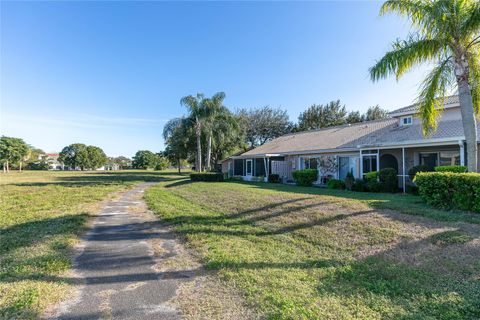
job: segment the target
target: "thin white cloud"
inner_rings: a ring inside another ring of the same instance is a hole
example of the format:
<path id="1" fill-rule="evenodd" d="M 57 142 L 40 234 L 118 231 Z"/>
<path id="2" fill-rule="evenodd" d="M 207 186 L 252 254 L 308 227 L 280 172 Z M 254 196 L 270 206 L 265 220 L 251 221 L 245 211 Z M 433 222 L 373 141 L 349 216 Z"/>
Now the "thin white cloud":
<path id="1" fill-rule="evenodd" d="M 30 124 L 53 126 L 61 127 L 92 128 L 98 129 L 103 128 L 108 129 L 122 127 L 141 127 L 150 126 L 155 127 L 164 123 L 169 120 L 164 119 L 146 118 L 112 117 L 101 116 L 89 114 L 77 114 L 55 115 L 23 115 L 3 112 L 1 117 L 2 127 L 24 127 Z"/>

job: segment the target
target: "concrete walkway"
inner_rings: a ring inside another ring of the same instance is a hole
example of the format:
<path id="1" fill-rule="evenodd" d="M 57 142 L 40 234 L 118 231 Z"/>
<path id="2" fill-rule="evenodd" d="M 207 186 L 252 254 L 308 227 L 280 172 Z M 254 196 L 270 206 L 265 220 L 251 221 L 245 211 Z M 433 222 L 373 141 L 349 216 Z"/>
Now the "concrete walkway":
<path id="1" fill-rule="evenodd" d="M 180 314 L 166 302 L 174 296 L 180 282 L 189 277 L 183 274 L 155 272 L 155 265 L 161 262 L 162 256 L 168 257 L 175 254 L 174 249 L 174 238 L 169 232 L 159 224 L 152 214 L 147 212 L 145 204 L 142 199 L 143 191 L 150 184 L 141 184 L 121 195 L 119 199 L 109 201 L 104 207 L 94 223 L 92 230 L 87 234 L 83 249 L 75 260 L 75 268 L 74 272 L 83 284 L 75 298 L 58 306 L 52 319 L 180 319 Z M 163 253 L 160 257 L 155 258 L 154 241 L 160 241 Z"/>

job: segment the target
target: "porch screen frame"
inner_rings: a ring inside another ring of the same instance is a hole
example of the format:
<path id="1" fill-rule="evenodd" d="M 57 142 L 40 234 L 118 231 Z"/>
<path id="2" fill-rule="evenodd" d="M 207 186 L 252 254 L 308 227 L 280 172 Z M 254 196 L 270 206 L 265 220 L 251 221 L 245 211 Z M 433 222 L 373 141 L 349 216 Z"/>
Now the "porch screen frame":
<path id="1" fill-rule="evenodd" d="M 379 170 L 380 164 L 380 157 L 379 152 L 380 154 L 380 149 L 361 149 L 360 152 L 360 177 L 363 178 L 365 174 L 363 168 L 363 160 L 364 156 L 375 156 L 376 158 L 376 172 L 380 171 Z"/>
<path id="2" fill-rule="evenodd" d="M 245 176 L 249 176 L 249 177 L 253 176 L 253 159 L 246 159 L 245 164 Z M 250 174 L 248 171 L 248 162 L 250 162 Z"/>

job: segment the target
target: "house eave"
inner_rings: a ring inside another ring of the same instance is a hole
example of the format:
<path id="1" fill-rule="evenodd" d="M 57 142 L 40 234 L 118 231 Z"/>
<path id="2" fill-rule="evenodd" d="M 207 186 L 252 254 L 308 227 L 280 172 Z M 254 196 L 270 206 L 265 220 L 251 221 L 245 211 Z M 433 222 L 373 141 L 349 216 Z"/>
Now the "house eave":
<path id="1" fill-rule="evenodd" d="M 432 146 L 445 145 L 460 144 L 465 140 L 465 136 L 459 136 L 457 137 L 434 139 L 412 140 L 393 143 L 374 144 L 366 145 L 357 145 L 358 149 L 391 149 L 405 147 L 423 147 Z"/>
<path id="2" fill-rule="evenodd" d="M 390 115 L 388 116 L 395 118 L 403 116 L 414 115 L 418 114 L 420 112 L 417 110 L 410 110 L 412 111 L 408 111 L 398 112 L 393 111 L 387 114 Z M 448 109 L 458 107 L 460 106 L 459 103 L 448 103 L 450 104 L 445 104 L 442 109 Z"/>

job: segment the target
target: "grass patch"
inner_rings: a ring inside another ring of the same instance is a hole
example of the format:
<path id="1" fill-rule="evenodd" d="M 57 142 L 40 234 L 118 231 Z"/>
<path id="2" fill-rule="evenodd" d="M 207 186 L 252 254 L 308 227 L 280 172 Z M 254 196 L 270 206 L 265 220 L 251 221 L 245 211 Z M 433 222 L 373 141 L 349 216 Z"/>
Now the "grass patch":
<path id="1" fill-rule="evenodd" d="M 113 192 L 124 190 L 133 184 L 145 181 L 165 181 L 175 179 L 175 175 L 148 171 L 92 172 L 61 172 L 25 171 L 0 175 L 0 319 L 36 319 L 49 304 L 57 302 L 65 297 L 72 285 L 63 275 L 71 268 L 71 254 L 73 245 L 77 242 L 79 236 L 85 229 L 85 223 L 95 210 L 95 204 Z"/>
<path id="2" fill-rule="evenodd" d="M 480 266 L 478 262 L 480 230 L 478 217 L 462 212 L 447 212 L 430 208 L 413 196 L 369 194 L 272 184 L 227 182 L 211 183 L 177 181 L 173 183 L 165 182 L 148 190 L 145 195 L 148 205 L 201 255 L 206 268 L 216 271 L 221 278 L 244 295 L 251 306 L 266 319 L 480 319 Z M 462 243 L 456 235 L 457 247 L 432 245 L 436 235 L 455 228 L 474 241 Z"/>
<path id="3" fill-rule="evenodd" d="M 463 244 L 468 242 L 472 240 L 474 238 L 473 237 L 466 233 L 458 231 L 443 231 L 445 232 L 438 233 L 434 235 L 430 238 L 432 243 L 442 246 L 456 244 Z"/>

